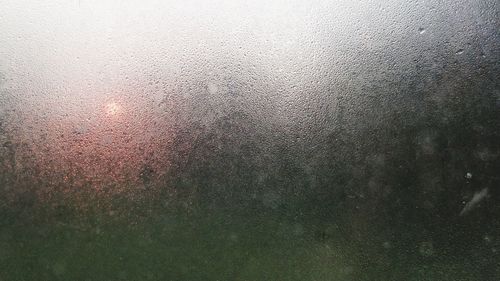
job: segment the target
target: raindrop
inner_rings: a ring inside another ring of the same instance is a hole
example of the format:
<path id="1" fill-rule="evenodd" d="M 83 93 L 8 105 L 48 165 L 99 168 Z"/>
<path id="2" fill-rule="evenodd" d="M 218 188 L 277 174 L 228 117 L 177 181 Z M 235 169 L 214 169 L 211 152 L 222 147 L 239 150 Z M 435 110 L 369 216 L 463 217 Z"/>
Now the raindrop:
<path id="1" fill-rule="evenodd" d="M 419 248 L 419 253 L 423 256 L 429 257 L 433 255 L 434 253 L 434 248 L 433 243 L 429 241 L 425 241 L 425 242 L 420 243 Z"/>
<path id="2" fill-rule="evenodd" d="M 487 235 L 486 234 L 483 238 L 483 240 L 487 243 L 493 242 L 492 241 L 492 240 L 491 236 Z"/>

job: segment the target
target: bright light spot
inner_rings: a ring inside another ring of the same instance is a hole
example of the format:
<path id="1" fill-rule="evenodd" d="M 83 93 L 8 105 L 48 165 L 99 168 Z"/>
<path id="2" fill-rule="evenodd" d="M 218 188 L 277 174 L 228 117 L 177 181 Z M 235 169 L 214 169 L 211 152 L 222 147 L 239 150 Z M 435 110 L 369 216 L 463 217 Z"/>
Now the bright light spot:
<path id="1" fill-rule="evenodd" d="M 112 116 L 119 114 L 122 111 L 122 107 L 118 104 L 115 102 L 111 102 L 106 105 L 106 111 L 107 115 Z"/>

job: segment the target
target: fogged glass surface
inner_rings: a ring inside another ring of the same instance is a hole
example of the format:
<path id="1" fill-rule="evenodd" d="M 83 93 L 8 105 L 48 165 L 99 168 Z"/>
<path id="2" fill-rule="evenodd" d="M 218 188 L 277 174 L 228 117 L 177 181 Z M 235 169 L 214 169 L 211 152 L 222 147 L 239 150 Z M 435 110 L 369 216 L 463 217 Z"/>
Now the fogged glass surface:
<path id="1" fill-rule="evenodd" d="M 500 280 L 500 93 L 499 3 L 493 0 L 431 1 L 262 1 L 146 1 L 70 0 L 46 1 L 0 0 L 0 280 L 248 280 L 466 280 L 489 281 Z"/>

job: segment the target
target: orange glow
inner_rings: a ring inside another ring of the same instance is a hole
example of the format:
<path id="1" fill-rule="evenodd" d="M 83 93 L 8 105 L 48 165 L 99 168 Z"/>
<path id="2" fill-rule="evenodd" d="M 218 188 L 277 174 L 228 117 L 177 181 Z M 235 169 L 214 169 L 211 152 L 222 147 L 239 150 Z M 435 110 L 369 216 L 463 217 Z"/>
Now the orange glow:
<path id="1" fill-rule="evenodd" d="M 118 114 L 122 111 L 122 107 L 118 104 L 115 102 L 111 102 L 106 105 L 106 111 L 107 115 L 113 116 Z"/>

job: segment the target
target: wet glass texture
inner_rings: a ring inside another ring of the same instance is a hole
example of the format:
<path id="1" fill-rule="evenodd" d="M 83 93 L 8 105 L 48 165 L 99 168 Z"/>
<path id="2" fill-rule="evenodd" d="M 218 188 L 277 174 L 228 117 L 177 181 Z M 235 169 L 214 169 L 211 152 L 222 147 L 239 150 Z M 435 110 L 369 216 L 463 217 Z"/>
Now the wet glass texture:
<path id="1" fill-rule="evenodd" d="M 0 0 L 0 280 L 201 280 L 302 280 L 405 280 L 500 281 L 500 89 L 499 2 L 494 0 L 422 1 L 279 0 L 263 1 L 56 0 L 52 1 Z"/>

